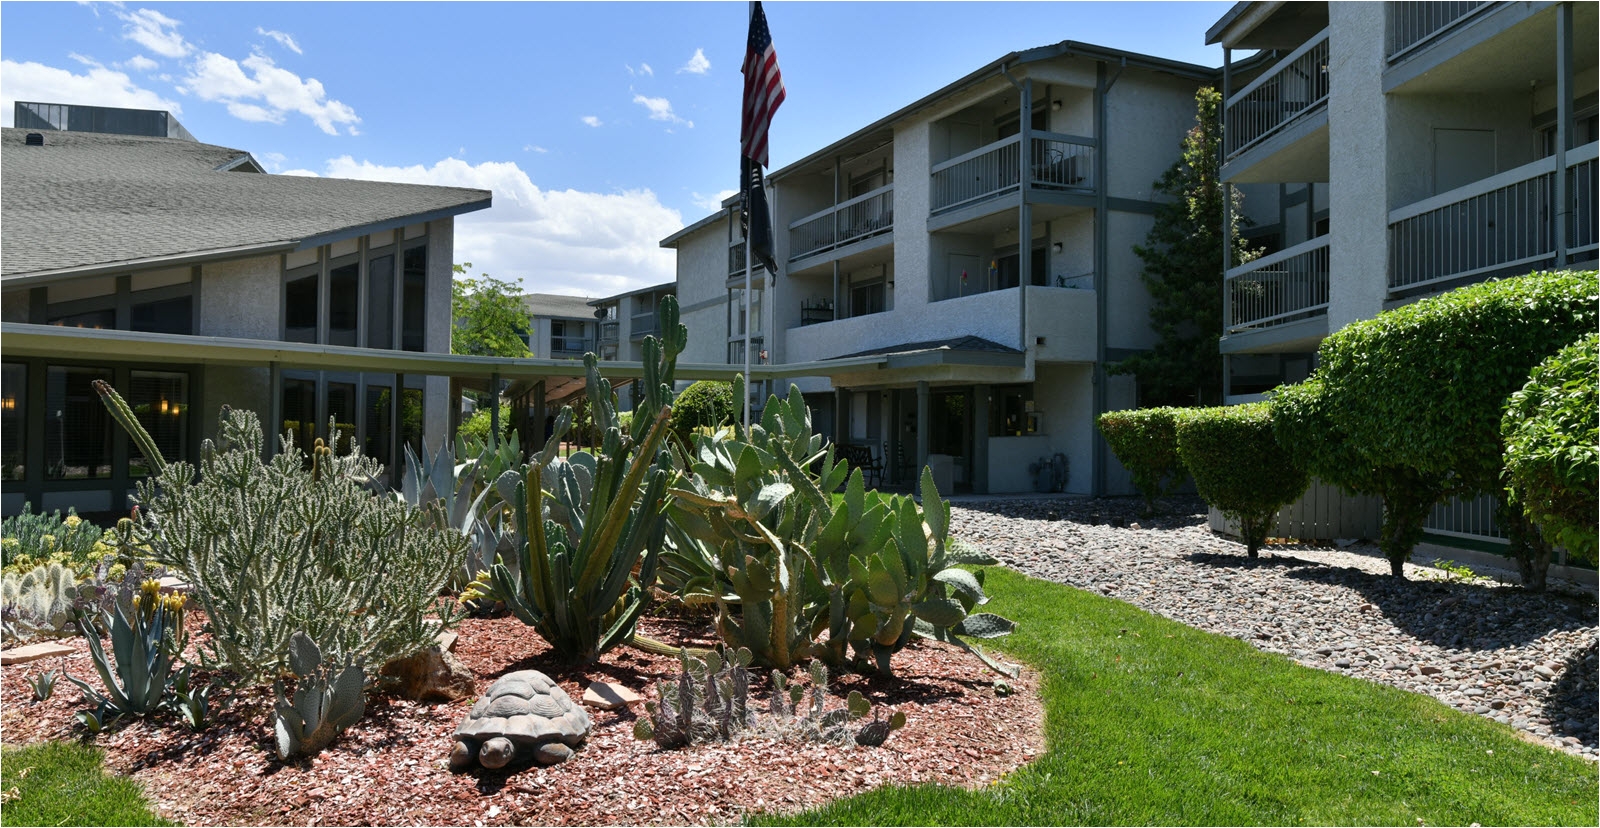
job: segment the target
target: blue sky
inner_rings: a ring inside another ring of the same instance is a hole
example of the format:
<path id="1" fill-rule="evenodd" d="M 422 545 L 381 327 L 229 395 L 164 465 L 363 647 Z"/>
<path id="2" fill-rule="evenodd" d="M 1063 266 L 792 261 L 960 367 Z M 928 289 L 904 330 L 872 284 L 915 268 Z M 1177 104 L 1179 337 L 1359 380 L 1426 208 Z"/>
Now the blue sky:
<path id="1" fill-rule="evenodd" d="M 0 12 L 0 119 L 9 127 L 16 99 L 171 109 L 200 141 L 249 150 L 273 171 L 479 187 L 495 191 L 495 207 L 458 220 L 455 257 L 499 278 L 517 279 L 529 290 L 598 296 L 672 279 L 673 253 L 657 248 L 658 239 L 708 214 L 736 184 L 739 102 L 747 7 L 744 3 L 7 3 Z M 1204 31 L 1230 7 L 1230 3 L 950 2 L 826 3 L 768 2 L 766 10 L 788 95 L 771 129 L 771 163 L 779 168 L 1010 52 L 1070 39 L 1213 66 L 1221 64 L 1221 48 L 1204 46 Z"/>

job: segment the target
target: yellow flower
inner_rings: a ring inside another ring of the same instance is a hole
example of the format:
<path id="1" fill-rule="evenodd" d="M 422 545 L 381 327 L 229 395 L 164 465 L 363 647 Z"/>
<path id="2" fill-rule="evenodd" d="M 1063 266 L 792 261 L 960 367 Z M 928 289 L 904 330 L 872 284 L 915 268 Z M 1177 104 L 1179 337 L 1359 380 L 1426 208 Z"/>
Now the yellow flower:
<path id="1" fill-rule="evenodd" d="M 69 516 L 62 522 L 69 527 L 76 527 L 82 522 L 81 518 L 74 514 Z"/>
<path id="2" fill-rule="evenodd" d="M 41 548 L 46 551 L 50 551 L 55 547 L 56 541 L 55 536 L 47 534 L 41 537 Z"/>

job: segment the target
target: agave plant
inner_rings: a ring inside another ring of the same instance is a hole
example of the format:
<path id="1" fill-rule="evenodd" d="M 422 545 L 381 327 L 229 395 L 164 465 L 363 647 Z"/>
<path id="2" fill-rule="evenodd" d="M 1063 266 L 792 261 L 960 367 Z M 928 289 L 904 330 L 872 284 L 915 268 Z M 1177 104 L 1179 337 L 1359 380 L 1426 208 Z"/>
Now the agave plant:
<path id="1" fill-rule="evenodd" d="M 96 705 L 95 718 L 101 723 L 123 714 L 144 715 L 161 708 L 171 683 L 173 659 L 178 654 L 176 630 L 183 626 L 183 596 L 160 594 L 158 581 L 145 581 L 133 602 L 133 612 L 126 612 L 120 604 L 103 619 L 112 641 L 112 655 L 108 658 L 92 618 L 87 611 L 79 610 L 79 623 L 89 647 L 90 655 L 103 684 L 104 693 L 71 675 L 66 677 L 84 692 L 86 698 Z"/>
<path id="2" fill-rule="evenodd" d="M 665 541 L 667 487 L 675 472 L 670 451 L 665 448 L 676 358 L 687 342 L 687 329 L 678 322 L 677 303 L 669 297 L 660 306 L 662 341 L 650 336 L 644 341 L 645 398 L 636 410 L 629 434 L 621 428 L 610 383 L 599 375 L 597 357 L 585 355 L 588 399 L 595 423 L 603 435 L 597 452 L 579 452 L 564 460 L 557 456 L 558 445 L 574 422 L 571 408 L 564 408 L 544 449 L 519 470 L 502 475 L 495 486 L 512 511 L 511 554 L 478 574 L 462 600 L 486 599 L 502 601 L 518 619 L 535 628 L 562 659 L 591 664 L 605 652 L 632 639 Z"/>

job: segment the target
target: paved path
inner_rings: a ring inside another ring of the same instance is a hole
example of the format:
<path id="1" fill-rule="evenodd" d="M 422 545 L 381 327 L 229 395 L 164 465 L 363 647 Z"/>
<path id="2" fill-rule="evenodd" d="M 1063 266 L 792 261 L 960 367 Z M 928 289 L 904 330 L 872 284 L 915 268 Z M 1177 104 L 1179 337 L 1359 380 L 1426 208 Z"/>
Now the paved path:
<path id="1" fill-rule="evenodd" d="M 1203 504 L 1195 500 L 1169 500 L 1166 517 L 1140 521 L 1137 500 L 1021 499 L 958 503 L 952 510 L 954 534 L 978 543 L 1004 563 L 1024 573 L 1108 595 L 1197 628 L 1242 639 L 1266 651 L 1284 654 L 1306 665 L 1432 695 L 1447 704 L 1514 726 L 1543 742 L 1594 761 L 1597 757 L 1597 608 L 1589 594 L 1532 594 L 1518 587 L 1482 582 L 1441 581 L 1448 573 L 1408 564 L 1404 583 L 1389 576 L 1389 564 L 1368 544 L 1345 550 L 1300 545 L 1267 547 L 1258 561 L 1247 559 L 1242 545 L 1207 529 Z"/>

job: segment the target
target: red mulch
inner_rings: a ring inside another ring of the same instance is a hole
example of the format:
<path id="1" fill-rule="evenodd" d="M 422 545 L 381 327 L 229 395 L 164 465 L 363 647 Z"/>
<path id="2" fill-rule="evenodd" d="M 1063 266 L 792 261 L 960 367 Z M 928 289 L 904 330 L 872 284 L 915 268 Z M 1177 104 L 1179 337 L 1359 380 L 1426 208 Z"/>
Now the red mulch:
<path id="1" fill-rule="evenodd" d="M 159 815 L 188 824 L 302 825 L 729 824 L 750 812 L 792 812 L 886 784 L 934 783 L 972 787 L 988 784 L 1044 751 L 1038 674 L 1026 668 L 1008 697 L 993 693 L 993 674 L 974 658 L 946 645 L 928 642 L 911 646 L 895 656 L 896 679 L 844 675 L 830 681 L 831 707 L 840 706 L 852 688 L 860 690 L 876 707 L 907 712 L 908 724 L 879 749 L 754 738 L 667 752 L 632 737 L 633 721 L 644 708 L 612 712 L 593 710 L 589 742 L 562 765 L 452 774 L 446 767 L 452 734 L 472 700 L 431 706 L 369 693 L 367 717 L 310 761 L 283 764 L 276 758 L 270 724 L 271 688 L 252 688 L 231 699 L 206 731 L 191 734 L 173 715 L 123 721 L 89 741 L 106 749 L 108 767 L 143 782 Z M 676 670 L 678 659 L 620 647 L 589 668 L 569 668 L 553 663 L 541 638 L 512 617 L 464 620 L 454 653 L 478 677 L 480 692 L 499 675 L 524 668 L 545 671 L 576 701 L 592 679 L 616 681 L 654 699 L 655 681 Z M 26 679 L 52 668 L 99 685 L 83 639 L 69 639 L 75 654 L 7 667 L 0 676 L 0 725 L 6 745 L 86 737 L 71 715 L 86 706 L 78 689 L 61 679 L 51 700 L 34 705 Z M 643 619 L 640 632 L 671 643 L 707 644 L 712 631 L 706 619 L 662 617 Z M 751 694 L 764 693 L 768 681 L 758 676 Z M 194 643 L 202 618 L 191 611 Z"/>

